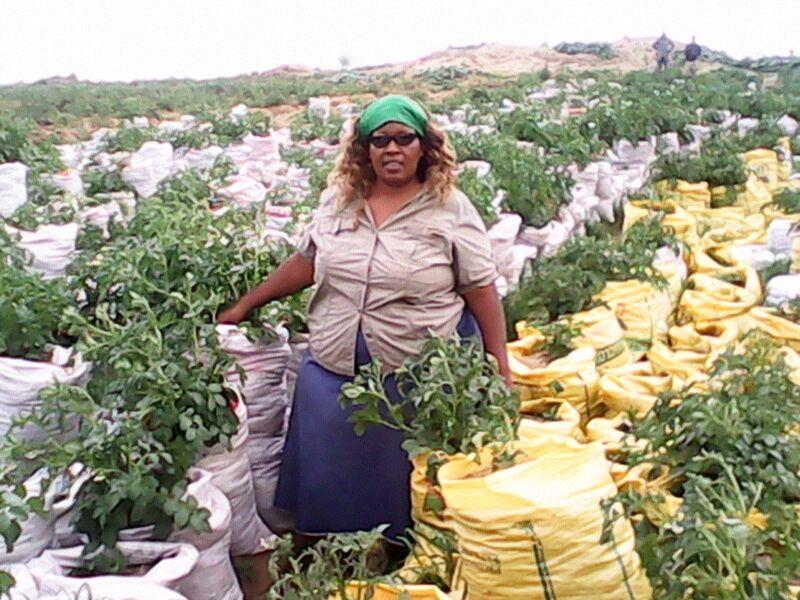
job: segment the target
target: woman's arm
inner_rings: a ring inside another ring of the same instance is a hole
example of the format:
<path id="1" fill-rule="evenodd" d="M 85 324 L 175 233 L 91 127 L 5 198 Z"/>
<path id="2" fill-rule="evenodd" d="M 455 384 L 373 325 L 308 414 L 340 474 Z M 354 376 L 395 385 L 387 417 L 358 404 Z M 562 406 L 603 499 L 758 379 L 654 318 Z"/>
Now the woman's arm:
<path id="1" fill-rule="evenodd" d="M 494 284 L 482 286 L 462 294 L 470 310 L 474 314 L 482 333 L 486 350 L 496 358 L 500 372 L 510 388 L 512 384 L 511 375 L 508 363 L 506 347 L 506 328 L 505 317 L 498 293 Z"/>
<path id="2" fill-rule="evenodd" d="M 305 289 L 314 283 L 314 263 L 297 251 L 269 275 L 266 280 L 240 298 L 234 305 L 221 312 L 217 318 L 218 322 L 223 323 L 236 324 L 244 320 L 251 311 L 273 300 L 279 299 Z"/>

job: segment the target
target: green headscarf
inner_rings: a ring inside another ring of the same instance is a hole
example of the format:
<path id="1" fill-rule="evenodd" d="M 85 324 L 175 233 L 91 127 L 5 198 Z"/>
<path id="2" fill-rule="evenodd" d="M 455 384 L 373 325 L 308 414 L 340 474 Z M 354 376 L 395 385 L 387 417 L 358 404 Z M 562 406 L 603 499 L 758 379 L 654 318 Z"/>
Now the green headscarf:
<path id="1" fill-rule="evenodd" d="M 423 137 L 427 134 L 428 115 L 419 103 L 407 97 L 399 95 L 389 95 L 372 102 L 362 113 L 359 124 L 359 137 L 365 141 L 373 132 L 388 122 L 398 122 L 412 128 L 419 135 Z"/>

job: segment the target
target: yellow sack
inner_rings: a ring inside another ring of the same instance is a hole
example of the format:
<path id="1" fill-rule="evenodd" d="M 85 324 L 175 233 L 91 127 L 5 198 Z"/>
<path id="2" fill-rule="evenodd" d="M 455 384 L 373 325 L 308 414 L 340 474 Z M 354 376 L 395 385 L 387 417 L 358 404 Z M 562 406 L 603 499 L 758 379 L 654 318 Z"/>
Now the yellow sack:
<path id="1" fill-rule="evenodd" d="M 740 321 L 741 328 L 746 332 L 756 328 L 782 344 L 790 347 L 796 350 L 800 351 L 800 325 L 782 316 L 779 310 L 766 307 L 755 307 L 747 314 L 747 318 Z"/>
<path id="2" fill-rule="evenodd" d="M 606 405 L 609 409 L 623 413 L 633 410 L 639 418 L 646 415 L 655 403 L 659 394 L 670 390 L 672 385 L 672 376 L 668 374 L 660 374 L 655 372 L 651 363 L 647 362 L 640 362 L 614 369 L 607 372 L 599 379 L 599 400 Z"/>
<path id="3" fill-rule="evenodd" d="M 632 280 L 620 282 L 608 282 L 603 290 L 594 299 L 599 303 L 607 306 L 612 310 L 623 326 L 625 340 L 632 353 L 631 363 L 636 361 L 655 340 L 666 339 L 667 320 L 672 310 L 669 292 L 667 289 L 659 289 L 649 282 Z"/>
<path id="4" fill-rule="evenodd" d="M 666 180 L 657 181 L 653 186 L 655 190 L 662 198 L 674 201 L 678 205 L 685 208 L 709 208 L 711 205 L 711 196 L 707 182 L 692 183 L 682 180 L 676 180 L 673 184 Z"/>
<path id="5" fill-rule="evenodd" d="M 669 329 L 668 335 L 671 349 L 677 351 L 689 351 L 701 354 L 706 354 L 712 361 L 729 347 L 735 344 L 740 334 L 740 329 L 736 320 L 726 320 L 728 321 L 695 322 L 680 326 L 674 326 Z"/>
<path id="6" fill-rule="evenodd" d="M 410 481 L 411 493 L 412 516 L 415 522 L 422 523 L 442 530 L 453 530 L 453 524 L 443 499 L 440 488 L 432 483 L 427 476 L 429 453 L 418 456 L 412 460 L 413 468 Z M 451 458 L 442 456 L 443 460 Z"/>
<path id="7" fill-rule="evenodd" d="M 758 244 L 766 242 L 766 234 L 767 226 L 765 217 L 760 212 L 735 220 L 731 220 L 722 225 L 718 224 L 708 229 L 701 239 L 701 247 L 713 257 L 715 252 L 733 244 L 743 245 L 748 244 Z"/>
<path id="8" fill-rule="evenodd" d="M 750 213 L 744 208 L 739 206 L 732 206 L 721 208 L 711 209 L 693 208 L 688 210 L 695 220 L 698 231 L 704 232 L 715 229 L 743 230 L 760 229 L 759 223 L 763 222 L 758 214 Z"/>
<path id="9" fill-rule="evenodd" d="M 778 181 L 778 168 L 779 164 L 777 154 L 775 151 L 762 148 L 758 148 L 747 152 L 741 155 L 742 160 L 746 163 L 746 169 L 755 175 L 769 187 L 770 191 L 774 191 L 777 187 Z"/>
<path id="10" fill-rule="evenodd" d="M 673 211 L 666 214 L 662 221 L 662 226 L 671 228 L 677 238 L 688 243 L 699 239 L 697 231 L 697 220 L 690 212 L 679 207 L 675 207 Z"/>
<path id="11" fill-rule="evenodd" d="M 596 350 L 595 363 L 599 372 L 603 372 L 610 368 L 630 363 L 632 358 L 624 339 L 624 333 L 620 323 L 613 311 L 605 307 L 597 307 L 590 310 L 577 313 L 571 317 L 573 325 L 581 331 L 580 335 L 572 339 L 572 343 L 575 348 L 589 347 Z"/>
<path id="12" fill-rule="evenodd" d="M 517 445 L 524 455 L 518 465 L 492 473 L 490 456 L 484 451 L 479 462 L 467 459 L 453 461 L 441 469 L 439 475 L 446 501 L 453 510 L 461 560 L 461 575 L 466 582 L 469 600 L 516 600 L 576 599 L 610 600 L 651 598 L 651 590 L 634 547 L 634 532 L 629 522 L 621 517 L 614 522 L 612 542 L 600 544 L 604 518 L 601 502 L 617 493 L 602 446 L 598 444 L 582 445 L 572 439 L 551 437 Z"/>
<path id="13" fill-rule="evenodd" d="M 643 451 L 648 443 L 644 440 L 638 440 L 630 434 L 631 423 L 627 415 L 619 414 L 611 418 L 599 417 L 591 420 L 586 426 L 586 436 L 589 442 L 598 442 L 602 444 L 607 454 L 612 455 L 617 454 L 627 448 L 634 448 Z"/>
<path id="14" fill-rule="evenodd" d="M 711 208 L 721 208 L 737 204 L 738 196 L 744 192 L 744 185 L 736 185 L 734 186 L 716 186 L 710 188 L 711 200 Z"/>
<path id="15" fill-rule="evenodd" d="M 800 355 L 797 351 L 787 346 L 783 346 L 779 351 L 790 371 L 789 378 L 795 385 L 800 385 Z M 796 431 L 796 434 L 800 434 L 800 427 L 796 427 L 791 431 Z"/>
<path id="16" fill-rule="evenodd" d="M 632 202 L 626 202 L 623 207 L 623 231 L 627 231 L 631 227 L 637 222 L 648 219 L 656 214 L 656 212 L 646 208 L 638 206 Z"/>
<path id="17" fill-rule="evenodd" d="M 380 583 L 374 585 L 371 596 L 369 596 L 369 587 L 363 582 L 350 582 L 347 586 L 347 600 L 390 600 L 456 600 L 456 596 L 447 595 L 438 588 L 431 585 L 400 585 L 396 586 Z M 339 599 L 339 593 L 333 597 Z"/>
<path id="18" fill-rule="evenodd" d="M 624 205 L 624 214 L 623 231 L 627 231 L 636 222 L 652 217 L 659 213 L 663 213 L 662 226 L 670 229 L 679 240 L 693 239 L 696 235 L 696 219 L 687 211 L 670 200 L 659 201 L 655 200 L 631 200 Z"/>
<path id="19" fill-rule="evenodd" d="M 623 364 L 630 362 L 630 356 L 624 340 L 621 324 L 612 311 L 604 307 L 598 307 L 591 310 L 582 312 L 569 316 L 572 327 L 580 331 L 579 335 L 574 338 L 571 343 L 575 349 L 584 348 L 593 348 L 596 352 L 595 361 L 599 370 Z M 527 356 L 541 349 L 546 340 L 544 335 L 540 330 L 524 321 L 516 322 L 515 327 L 519 340 L 511 342 L 507 345 L 510 350 L 517 352 L 518 356 Z"/>
<path id="20" fill-rule="evenodd" d="M 575 407 L 582 416 L 582 420 L 588 420 L 595 409 L 597 393 L 597 384 L 599 377 L 595 364 L 595 351 L 590 348 L 577 349 L 565 357 L 555 360 L 543 367 L 533 367 L 525 362 L 525 349 L 518 343 L 508 344 L 509 364 L 513 380 L 519 390 L 522 402 L 533 399 L 554 397 L 567 401 Z"/>
<path id="21" fill-rule="evenodd" d="M 766 205 L 772 201 L 772 195 L 768 186 L 752 173 L 743 185 L 729 187 L 723 186 L 716 186 L 710 190 L 712 208 L 720 208 L 730 206 L 742 207 L 748 215 L 757 213 Z"/>
<path id="22" fill-rule="evenodd" d="M 718 253 L 716 257 L 710 256 L 699 244 L 689 244 L 688 247 L 687 257 L 689 265 L 689 270 L 693 273 L 715 273 L 727 271 L 731 270 L 731 265 L 726 262 L 719 262 L 725 258 Z"/>
<path id="23" fill-rule="evenodd" d="M 691 276 L 687 283 L 687 288 L 682 295 L 679 305 L 682 312 L 693 320 L 699 322 L 726 319 L 743 314 L 762 300 L 761 284 L 756 271 L 752 268 L 736 269 L 734 275 L 744 282 L 731 283 L 705 273 L 697 273 Z"/>
<path id="24" fill-rule="evenodd" d="M 437 529 L 418 522 L 414 524 L 414 539 L 415 543 L 397 575 L 405 584 L 416 584 L 421 581 L 429 582 L 437 580 L 431 578 L 436 577 L 439 581 L 446 582 L 452 587 L 457 581 L 460 560 L 456 551 L 455 542 L 455 535 L 451 532 L 443 532 Z"/>
<path id="25" fill-rule="evenodd" d="M 776 205 L 768 204 L 761 209 L 761 214 L 764 216 L 767 227 L 775 220 L 781 220 L 796 221 L 800 220 L 800 213 L 787 214 L 780 210 Z M 796 183 L 800 185 L 800 180 L 792 180 L 792 182 L 786 182 L 789 183 Z M 787 184 L 781 184 L 782 187 Z"/>
<path id="26" fill-rule="evenodd" d="M 552 398 L 544 398 L 536 400 L 523 401 L 520 409 L 521 417 L 518 433 L 520 440 L 531 440 L 552 435 L 569 437 L 580 441 L 584 440 L 580 427 L 581 415 L 569 402 Z M 550 419 L 540 417 L 555 408 L 554 418 Z"/>
<path id="27" fill-rule="evenodd" d="M 654 372 L 671 375 L 679 380 L 673 383 L 677 385 L 697 381 L 703 381 L 708 378 L 707 371 L 708 354 L 681 350 L 673 351 L 663 343 L 655 342 L 647 354 Z"/>
<path id="28" fill-rule="evenodd" d="M 658 467 L 659 473 L 655 478 L 653 474 L 655 465 L 647 463 L 641 463 L 630 468 L 623 465 L 615 465 L 612 469 L 612 475 L 618 488 L 621 492 L 634 491 L 642 495 L 652 495 L 642 504 L 642 510 L 649 521 L 659 526 L 674 519 L 682 505 L 683 499 L 670 493 L 671 478 L 663 466 Z M 663 498 L 663 500 L 656 499 L 659 497 Z"/>

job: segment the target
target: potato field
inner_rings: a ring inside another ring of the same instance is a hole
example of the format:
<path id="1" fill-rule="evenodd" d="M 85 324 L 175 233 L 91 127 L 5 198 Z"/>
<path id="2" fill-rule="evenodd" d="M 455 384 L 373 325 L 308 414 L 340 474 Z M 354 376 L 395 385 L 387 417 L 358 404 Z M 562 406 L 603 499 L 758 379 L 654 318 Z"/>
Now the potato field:
<path id="1" fill-rule="evenodd" d="M 729 66 L 687 77 L 682 71 L 539 71 L 503 77 L 460 67 L 443 67 L 417 74 L 353 72 L 134 85 L 61 83 L 0 88 L 0 537 L 0 594 L 11 599 L 239 600 L 251 568 L 274 570 L 269 599 L 641 600 L 792 599 L 800 593 L 800 77 L 791 66 L 770 75 Z M 240 326 L 218 324 L 215 316 L 291 256 L 314 211 L 351 120 L 372 98 L 389 93 L 406 93 L 422 101 L 451 140 L 459 161 L 459 185 L 485 221 L 500 276 L 514 386 L 510 391 L 477 345 L 435 337 L 396 374 L 409 390 L 401 407 L 386 396 L 377 364 L 364 369 L 341 393 L 357 432 L 381 422 L 401 431 L 412 466 L 413 530 L 407 533 L 408 557 L 398 564 L 380 552 L 381 530 L 333 535 L 301 550 L 270 519 L 297 366 L 307 346 L 306 293 L 266 305 Z"/>

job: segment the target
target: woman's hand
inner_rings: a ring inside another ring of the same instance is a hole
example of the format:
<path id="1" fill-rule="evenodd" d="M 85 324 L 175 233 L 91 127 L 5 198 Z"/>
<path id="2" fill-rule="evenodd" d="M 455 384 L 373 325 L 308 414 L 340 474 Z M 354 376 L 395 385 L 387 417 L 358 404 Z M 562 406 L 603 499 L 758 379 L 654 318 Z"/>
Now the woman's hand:
<path id="1" fill-rule="evenodd" d="M 237 324 L 245 320 L 250 312 L 273 300 L 279 299 L 302 290 L 314 283 L 314 266 L 313 261 L 296 252 L 268 276 L 266 280 L 240 298 L 235 304 L 219 313 L 217 317 L 217 322 L 227 324 Z"/>
<path id="2" fill-rule="evenodd" d="M 504 377 L 505 382 L 509 389 L 513 389 L 514 387 L 512 376 L 509 368 L 507 363 L 504 368 L 501 368 L 500 373 Z"/>
<path id="3" fill-rule="evenodd" d="M 498 370 L 510 389 L 513 384 L 507 356 L 506 343 L 506 329 L 505 318 L 499 296 L 494 284 L 473 289 L 463 295 L 467 305 L 477 319 L 484 341 L 486 351 L 496 359 Z"/>
<path id="4" fill-rule="evenodd" d="M 217 316 L 217 322 L 221 324 L 231 324 L 236 325 L 245 320 L 247 317 L 250 311 L 239 302 L 221 312 Z"/>

